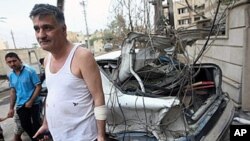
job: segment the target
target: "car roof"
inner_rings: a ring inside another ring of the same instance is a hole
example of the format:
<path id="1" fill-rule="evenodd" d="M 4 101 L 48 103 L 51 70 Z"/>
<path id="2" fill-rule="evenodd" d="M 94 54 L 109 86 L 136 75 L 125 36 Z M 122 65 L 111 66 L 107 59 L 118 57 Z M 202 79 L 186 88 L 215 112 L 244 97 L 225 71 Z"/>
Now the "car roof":
<path id="1" fill-rule="evenodd" d="M 99 60 L 116 60 L 121 54 L 121 50 L 117 50 L 119 51 L 115 51 L 104 54 L 96 57 L 94 58 L 98 61 Z"/>

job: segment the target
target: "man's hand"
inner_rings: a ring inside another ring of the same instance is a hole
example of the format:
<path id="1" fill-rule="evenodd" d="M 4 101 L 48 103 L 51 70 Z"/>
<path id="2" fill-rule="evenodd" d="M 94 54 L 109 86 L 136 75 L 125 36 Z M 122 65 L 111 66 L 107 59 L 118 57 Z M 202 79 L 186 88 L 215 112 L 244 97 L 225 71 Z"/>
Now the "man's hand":
<path id="1" fill-rule="evenodd" d="M 29 101 L 25 103 L 25 108 L 31 108 L 33 104 L 33 102 Z"/>
<path id="2" fill-rule="evenodd" d="M 101 138 L 99 135 L 97 141 L 105 141 L 105 137 L 101 136 Z"/>
<path id="3" fill-rule="evenodd" d="M 50 133 L 48 131 L 48 127 L 47 126 L 43 124 L 36 133 L 33 137 L 34 138 L 40 141 L 45 141 L 51 138 L 51 135 L 47 133 Z"/>
<path id="4" fill-rule="evenodd" d="M 14 115 L 14 109 L 10 109 L 7 116 L 8 118 L 12 118 Z"/>

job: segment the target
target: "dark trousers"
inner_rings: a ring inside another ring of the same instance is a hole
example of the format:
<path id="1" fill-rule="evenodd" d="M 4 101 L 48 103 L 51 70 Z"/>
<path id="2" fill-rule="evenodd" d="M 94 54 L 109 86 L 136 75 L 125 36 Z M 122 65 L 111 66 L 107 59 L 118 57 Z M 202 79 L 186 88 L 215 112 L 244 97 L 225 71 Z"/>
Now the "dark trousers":
<path id="1" fill-rule="evenodd" d="M 23 127 L 24 131 L 28 134 L 32 141 L 34 141 L 36 140 L 32 138 L 37 131 L 40 127 L 41 126 L 40 122 L 41 124 L 40 117 L 40 104 L 36 104 L 31 107 L 32 108 L 27 108 L 24 106 L 17 110 L 17 113 L 20 119 L 21 125 Z"/>
<path id="2" fill-rule="evenodd" d="M 0 141 L 4 141 L 3 131 L 0 125 Z"/>

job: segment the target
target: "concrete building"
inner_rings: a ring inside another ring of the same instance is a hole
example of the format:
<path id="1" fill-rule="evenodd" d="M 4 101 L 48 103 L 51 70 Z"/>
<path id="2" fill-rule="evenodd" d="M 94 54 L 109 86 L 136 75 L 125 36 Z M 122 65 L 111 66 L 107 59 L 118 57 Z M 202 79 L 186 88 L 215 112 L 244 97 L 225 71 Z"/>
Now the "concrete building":
<path id="1" fill-rule="evenodd" d="M 250 75 L 250 41 L 250 0 L 241 0 L 237 1 L 228 7 L 228 9 L 225 14 L 226 16 L 225 31 L 225 35 L 211 36 L 207 46 L 207 50 L 203 53 L 203 57 L 199 59 L 199 62 L 208 63 L 214 63 L 220 66 L 222 70 L 223 74 L 223 90 L 228 93 L 231 99 L 244 111 L 250 111 Z M 198 40 L 193 47 L 187 47 L 191 59 L 197 57 L 197 55 L 207 41 L 207 39 L 202 40 Z"/>
<path id="2" fill-rule="evenodd" d="M 103 45 L 104 47 L 103 40 L 103 32 L 101 31 L 96 31 L 95 33 L 91 34 L 89 38 L 90 42 L 91 42 L 92 39 L 92 43 L 90 45 L 89 49 L 95 54 L 101 54 L 99 53 L 104 52 L 104 50 Z M 87 39 L 86 35 L 82 34 L 84 33 L 78 32 L 73 32 L 69 31 L 68 30 L 67 35 L 68 40 L 72 42 L 73 43 L 77 43 L 85 45 L 83 46 L 86 47 L 87 47 L 88 43 L 87 44 Z"/>
<path id="3" fill-rule="evenodd" d="M 216 19 L 215 31 L 218 31 L 218 34 L 211 35 L 206 48 L 207 48 L 202 57 L 198 62 L 207 63 L 214 63 L 220 66 L 222 70 L 223 74 L 222 81 L 223 79 L 223 90 L 229 94 L 230 98 L 234 101 L 236 105 L 244 111 L 250 111 L 250 72 L 250 56 L 249 58 L 250 51 L 249 47 L 250 47 L 250 0 L 225 0 L 220 3 L 219 10 Z M 201 28 L 205 28 L 210 29 L 215 15 L 218 2 L 217 0 L 188 0 L 189 7 L 185 0 L 176 0 L 173 5 L 173 9 L 175 25 L 175 29 L 185 28 L 188 29 Z M 197 57 L 199 53 L 206 43 L 208 38 L 203 40 L 199 40 L 191 47 L 187 47 L 188 52 L 190 60 L 192 60 Z M 189 6 L 190 7 L 195 10 L 190 10 Z M 163 10 L 167 12 L 169 11 Z"/>
<path id="4" fill-rule="evenodd" d="M 90 40 L 94 40 L 93 41 L 92 49 L 93 47 L 92 51 L 93 50 L 95 54 L 99 54 L 103 52 L 104 52 L 104 47 L 103 47 L 104 45 L 103 40 L 103 36 L 104 36 L 102 31 L 97 31 L 91 35 Z"/>
<path id="5" fill-rule="evenodd" d="M 203 19 L 202 18 L 203 15 L 204 17 L 205 5 L 205 0 L 187 0 L 188 4 L 187 4 L 185 0 L 179 0 L 174 2 L 173 11 L 174 11 L 175 27 L 177 29 L 182 27 L 187 28 L 185 27 L 189 27 L 195 24 L 195 21 Z M 193 9 L 197 11 L 197 13 L 191 10 L 192 9 Z"/>
<path id="6" fill-rule="evenodd" d="M 178 0 L 174 2 L 173 7 L 175 27 L 176 29 L 181 28 L 196 28 L 196 24 L 200 22 L 210 22 L 212 21 L 215 14 L 216 9 L 217 5 L 217 0 Z M 220 15 L 222 14 L 227 6 L 227 4 L 226 2 L 222 2 L 220 6 L 219 12 L 218 15 L 219 18 L 217 19 L 220 19 Z"/>
<path id="7" fill-rule="evenodd" d="M 77 32 L 67 31 L 67 39 L 73 43 L 79 43 L 86 44 L 85 41 L 85 37 L 82 32 Z"/>

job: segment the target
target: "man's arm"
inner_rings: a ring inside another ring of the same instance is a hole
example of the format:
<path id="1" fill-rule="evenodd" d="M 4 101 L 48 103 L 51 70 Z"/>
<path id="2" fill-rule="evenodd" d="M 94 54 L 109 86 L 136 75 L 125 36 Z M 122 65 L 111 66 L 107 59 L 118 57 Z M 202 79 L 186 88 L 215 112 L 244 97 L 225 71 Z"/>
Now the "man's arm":
<path id="1" fill-rule="evenodd" d="M 37 97 L 37 95 L 38 97 L 40 93 L 42 86 L 41 88 L 41 83 L 39 77 L 36 73 L 34 69 L 31 73 L 30 79 L 32 80 L 31 83 L 33 83 L 35 85 L 35 89 L 32 95 L 29 100 L 25 103 L 25 107 L 27 108 L 31 108 L 33 104 L 33 103 Z"/>
<path id="2" fill-rule="evenodd" d="M 8 113 L 8 117 L 13 117 L 14 115 L 14 109 L 16 98 L 16 92 L 14 88 L 11 88 L 10 91 L 10 107 L 8 108 L 10 108 Z"/>
<path id="3" fill-rule="evenodd" d="M 32 96 L 29 100 L 29 101 L 25 103 L 25 107 L 28 107 L 26 108 L 30 107 L 29 108 L 33 106 L 32 105 L 35 100 L 37 96 L 39 96 L 42 86 L 41 88 L 41 84 L 37 84 Z"/>
<path id="4" fill-rule="evenodd" d="M 33 137 L 33 138 L 37 138 L 40 134 L 41 135 L 47 131 L 48 131 L 48 126 L 46 118 L 46 117 L 45 115 L 42 126 L 40 127 Z M 50 139 L 49 138 L 48 136 L 43 136 L 45 137 L 41 137 L 46 140 L 46 139 Z"/>
<path id="5" fill-rule="evenodd" d="M 81 60 L 82 65 L 79 66 L 81 66 L 80 71 L 81 69 L 81 74 L 84 79 L 93 98 L 95 108 L 98 107 L 105 105 L 105 101 L 103 91 L 100 73 L 96 62 L 91 52 L 87 51 L 83 50 L 85 51 L 80 50 L 77 55 L 80 59 L 78 62 Z M 106 123 L 105 119 L 103 120 L 97 120 L 98 136 L 98 141 L 106 140 L 105 139 L 105 127 Z"/>

